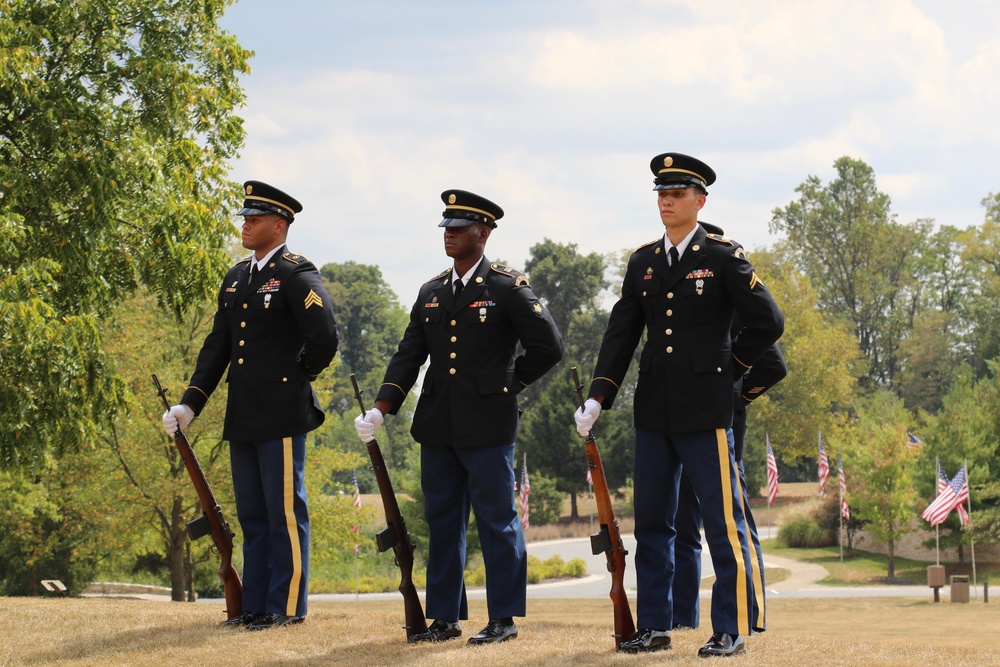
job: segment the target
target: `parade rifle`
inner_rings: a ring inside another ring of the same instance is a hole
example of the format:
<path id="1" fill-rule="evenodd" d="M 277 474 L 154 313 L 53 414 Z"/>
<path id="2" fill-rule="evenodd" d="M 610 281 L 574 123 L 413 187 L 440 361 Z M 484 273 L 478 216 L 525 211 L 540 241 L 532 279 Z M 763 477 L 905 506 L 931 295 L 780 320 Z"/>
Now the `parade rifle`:
<path id="1" fill-rule="evenodd" d="M 414 547 L 398 505 L 377 439 L 373 439 L 366 444 L 379 489 L 388 527 L 375 535 L 377 547 L 380 553 L 393 548 L 396 564 L 402 573 L 399 588 L 404 600 L 405 618 L 405 628 L 408 639 L 415 634 L 426 632 L 427 626 L 422 606 L 412 578 Z M 363 391 L 359 388 L 356 377 L 352 372 L 350 377 L 361 412 L 362 417 L 367 413 L 362 398 Z"/>
<path id="2" fill-rule="evenodd" d="M 186 523 L 191 540 L 196 540 L 205 535 L 211 534 L 216 550 L 221 555 L 221 562 L 218 574 L 223 583 L 227 609 L 227 619 L 238 618 L 242 613 L 242 585 L 239 575 L 232 563 L 233 541 L 234 534 L 226 520 L 201 467 L 187 438 L 178 424 L 174 437 L 174 442 L 184 462 L 186 468 L 193 483 L 203 512 L 202 516 Z M 156 374 L 152 374 L 153 383 L 167 410 L 171 409 L 166 397 L 167 390 L 161 387 Z"/>
<path id="3" fill-rule="evenodd" d="M 615 644 L 617 648 L 622 642 L 630 639 L 635 631 L 632 614 L 624 585 L 625 557 L 629 553 L 625 550 L 620 534 L 618 522 L 615 516 L 604 470 L 596 440 L 591 431 L 584 441 L 586 457 L 591 476 L 601 530 L 591 535 L 592 554 L 604 553 L 606 557 L 607 569 L 611 573 L 612 583 L 610 594 L 614 610 Z M 582 409 L 584 405 L 583 388 L 579 380 L 577 369 L 572 367 L 573 379 L 578 399 Z"/>

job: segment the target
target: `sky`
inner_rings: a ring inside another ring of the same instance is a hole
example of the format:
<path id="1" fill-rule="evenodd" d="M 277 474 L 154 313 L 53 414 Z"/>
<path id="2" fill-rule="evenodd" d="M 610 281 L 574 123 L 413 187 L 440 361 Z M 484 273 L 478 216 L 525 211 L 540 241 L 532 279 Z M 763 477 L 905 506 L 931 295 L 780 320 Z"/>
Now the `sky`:
<path id="1" fill-rule="evenodd" d="M 303 202 L 287 245 L 319 265 L 349 261 L 378 265 L 400 302 L 409 307 L 420 285 L 451 265 L 443 250 L 440 192 L 455 187 L 495 200 L 506 212 L 488 241 L 486 256 L 522 269 L 533 245 L 547 239 L 603 254 L 637 247 L 662 235 L 649 163 L 654 155 L 674 150 L 706 161 L 718 174 L 701 215 L 752 251 L 780 240 L 768 230 L 773 210 L 797 200 L 796 188 L 811 176 L 830 183 L 836 159 L 846 156 L 868 163 L 900 224 L 926 218 L 961 228 L 983 224 L 982 199 L 1000 190 L 1000 31 L 1000 4 L 994 0 L 588 0 L 281 0 L 236 0 L 219 23 L 254 55 L 244 79 L 246 144 L 230 175 L 235 181 L 262 180 L 282 189 Z"/>

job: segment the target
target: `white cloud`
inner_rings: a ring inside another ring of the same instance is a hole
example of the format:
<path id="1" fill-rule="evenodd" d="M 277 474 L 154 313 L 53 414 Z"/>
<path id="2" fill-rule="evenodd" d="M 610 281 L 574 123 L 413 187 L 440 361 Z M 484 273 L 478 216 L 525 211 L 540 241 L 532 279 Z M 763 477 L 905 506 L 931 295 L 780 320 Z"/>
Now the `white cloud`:
<path id="1" fill-rule="evenodd" d="M 230 26 L 244 45 L 257 51 L 253 75 L 246 80 L 248 141 L 233 178 L 271 180 L 301 199 L 306 207 L 291 236 L 292 247 L 319 262 L 352 260 L 378 264 L 405 303 L 420 283 L 446 266 L 438 228 L 441 190 L 459 186 L 495 199 L 507 212 L 487 251 L 522 266 L 530 246 L 546 237 L 602 252 L 635 246 L 660 234 L 647 162 L 658 151 L 677 150 L 701 156 L 720 173 L 704 216 L 750 247 L 774 242 L 766 233 L 771 210 L 795 199 L 794 188 L 812 174 L 828 182 L 836 159 L 845 155 L 870 163 L 902 222 L 925 216 L 965 227 L 982 221 L 981 198 L 999 189 L 992 165 L 1000 147 L 1000 132 L 993 118 L 1000 103 L 1000 41 L 991 34 L 1000 19 L 1000 4 L 977 0 L 943 6 L 932 0 L 849 0 L 808 3 L 789 0 L 613 1 L 481 4 L 437 2 L 435 12 L 417 12 L 403 2 L 382 2 L 370 8 L 346 1 L 290 0 L 280 15 L 271 14 L 274 31 L 256 31 L 254 17 L 270 6 L 265 0 L 242 0 L 230 9 Z M 275 32 L 298 35 L 293 46 L 272 38 Z"/>

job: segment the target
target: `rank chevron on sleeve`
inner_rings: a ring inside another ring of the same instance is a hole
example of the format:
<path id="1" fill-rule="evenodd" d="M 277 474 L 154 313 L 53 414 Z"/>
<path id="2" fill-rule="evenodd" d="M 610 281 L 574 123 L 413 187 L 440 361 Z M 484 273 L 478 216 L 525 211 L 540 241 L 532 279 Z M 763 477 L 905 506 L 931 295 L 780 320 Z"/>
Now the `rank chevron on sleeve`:
<path id="1" fill-rule="evenodd" d="M 318 306 L 319 308 L 323 308 L 323 301 L 321 297 L 312 290 L 311 289 L 305 298 L 304 303 L 305 310 L 314 305 Z"/>

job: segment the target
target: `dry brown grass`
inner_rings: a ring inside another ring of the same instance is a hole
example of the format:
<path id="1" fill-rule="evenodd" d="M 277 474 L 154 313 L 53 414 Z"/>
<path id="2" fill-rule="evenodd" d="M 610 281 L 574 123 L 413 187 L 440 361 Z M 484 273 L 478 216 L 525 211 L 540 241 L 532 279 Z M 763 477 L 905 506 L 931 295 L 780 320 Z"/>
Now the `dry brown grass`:
<path id="1" fill-rule="evenodd" d="M 436 645 L 407 646 L 401 625 L 401 604 L 393 601 L 314 602 L 308 620 L 302 625 L 257 633 L 217 628 L 222 616 L 217 603 L 192 604 L 113 599 L 74 599 L 0 598 L 0 616 L 5 620 L 0 665 L 104 666 L 109 665 L 249 665 L 319 665 L 444 667 L 638 665 L 706 665 L 695 653 L 708 634 L 705 630 L 675 632 L 673 652 L 638 656 L 617 655 L 612 648 L 610 600 L 530 600 L 527 618 L 519 620 L 520 637 L 514 641 L 491 647 L 468 647 L 462 640 Z M 989 637 L 1000 636 L 1000 618 L 995 605 L 934 603 L 927 600 L 887 598 L 819 600 L 775 600 L 769 605 L 769 632 L 749 639 L 749 652 L 733 665 L 785 667 L 843 665 L 950 667 L 986 664 L 996 660 Z M 471 620 L 463 624 L 467 636 L 479 630 L 486 620 L 484 602 L 471 602 Z"/>

